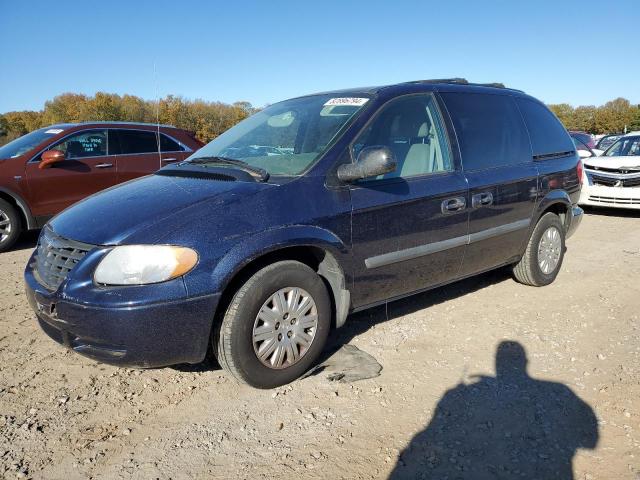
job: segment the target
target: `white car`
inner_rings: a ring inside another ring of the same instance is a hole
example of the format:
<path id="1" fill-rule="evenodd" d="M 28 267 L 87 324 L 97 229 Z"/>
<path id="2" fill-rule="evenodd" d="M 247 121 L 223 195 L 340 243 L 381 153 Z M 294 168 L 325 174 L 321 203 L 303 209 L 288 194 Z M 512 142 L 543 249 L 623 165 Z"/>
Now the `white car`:
<path id="1" fill-rule="evenodd" d="M 585 154 L 580 153 L 584 163 L 583 184 L 579 204 L 581 205 L 636 209 L 640 210 L 640 132 L 633 132 L 620 138 L 600 156 L 589 156 L 585 158 Z"/>

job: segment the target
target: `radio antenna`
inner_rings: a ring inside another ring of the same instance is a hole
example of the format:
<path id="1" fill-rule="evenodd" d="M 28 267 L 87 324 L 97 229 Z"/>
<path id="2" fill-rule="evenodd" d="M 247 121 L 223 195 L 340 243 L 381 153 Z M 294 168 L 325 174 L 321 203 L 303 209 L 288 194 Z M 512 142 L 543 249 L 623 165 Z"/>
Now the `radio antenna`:
<path id="1" fill-rule="evenodd" d="M 156 137 L 159 163 L 159 168 L 162 168 L 162 163 L 160 141 L 160 119 L 159 121 L 160 112 L 159 84 L 156 65 L 156 61 L 154 59 L 153 66 L 153 70 L 155 87 L 156 101 L 156 115 L 157 133 Z"/>

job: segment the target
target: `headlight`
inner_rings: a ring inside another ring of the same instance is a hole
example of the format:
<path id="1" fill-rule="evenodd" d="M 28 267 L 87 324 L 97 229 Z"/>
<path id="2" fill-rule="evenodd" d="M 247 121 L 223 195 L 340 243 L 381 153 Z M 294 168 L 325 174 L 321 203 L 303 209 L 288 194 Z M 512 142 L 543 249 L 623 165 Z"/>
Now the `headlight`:
<path id="1" fill-rule="evenodd" d="M 157 283 L 169 280 L 185 274 L 195 266 L 198 260 L 198 255 L 193 249 L 173 246 L 137 245 L 132 246 L 119 246 L 110 251 L 102 260 L 95 271 L 94 278 L 97 283 L 107 285 L 137 285 Z"/>

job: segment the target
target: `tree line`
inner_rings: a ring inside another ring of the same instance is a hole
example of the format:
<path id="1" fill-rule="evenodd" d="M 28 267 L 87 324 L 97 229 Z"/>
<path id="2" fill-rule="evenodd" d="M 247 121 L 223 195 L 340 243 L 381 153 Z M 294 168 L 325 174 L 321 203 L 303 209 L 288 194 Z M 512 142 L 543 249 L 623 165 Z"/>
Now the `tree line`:
<path id="1" fill-rule="evenodd" d="M 157 101 L 144 99 L 131 95 L 121 95 L 99 92 L 93 96 L 71 93 L 62 94 L 45 103 L 43 111 L 16 111 L 0 114 L 0 145 L 4 144 L 36 129 L 58 123 L 93 121 L 125 121 L 169 124 L 195 133 L 196 137 L 204 142 L 208 142 L 256 111 L 250 103 L 242 101 L 230 104 L 200 100 L 188 100 L 179 96 L 169 95 Z"/>
<path id="2" fill-rule="evenodd" d="M 258 110 L 248 102 L 241 101 L 230 104 L 200 100 L 189 100 L 179 96 L 170 95 L 158 100 L 146 100 L 133 95 L 121 95 L 99 92 L 93 96 L 71 93 L 62 94 L 45 103 L 44 108 L 39 111 L 16 111 L 0 114 L 0 146 L 36 129 L 57 123 L 91 121 L 120 121 L 143 122 L 168 124 L 194 132 L 197 138 L 206 143 L 219 135 L 232 126 Z M 580 130 L 595 134 L 608 133 L 621 133 L 625 131 L 640 130 L 640 105 L 632 104 L 624 98 L 618 98 L 599 106 L 582 106 L 574 107 L 568 104 L 554 104 L 549 106 L 563 123 L 568 130 Z"/>
<path id="3" fill-rule="evenodd" d="M 555 113 L 567 129 L 585 131 L 593 134 L 622 133 L 640 130 L 640 105 L 633 105 L 625 98 L 617 98 L 597 107 L 592 105 L 575 107 L 565 103 L 548 105 L 551 110 Z"/>

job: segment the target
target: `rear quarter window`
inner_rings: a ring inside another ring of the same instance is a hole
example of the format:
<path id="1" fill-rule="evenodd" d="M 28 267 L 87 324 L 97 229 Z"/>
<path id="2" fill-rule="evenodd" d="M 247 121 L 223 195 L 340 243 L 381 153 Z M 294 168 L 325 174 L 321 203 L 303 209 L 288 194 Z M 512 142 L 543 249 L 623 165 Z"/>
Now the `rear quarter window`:
<path id="1" fill-rule="evenodd" d="M 110 139 L 110 154 L 133 154 L 154 153 L 158 153 L 157 133 L 152 131 L 132 130 L 123 130 L 111 130 L 109 135 Z"/>
<path id="2" fill-rule="evenodd" d="M 537 102 L 524 98 L 518 98 L 516 101 L 524 117 L 531 141 L 534 158 L 542 158 L 566 154 L 574 151 L 575 147 L 571 138 L 567 131 L 554 114 L 543 105 Z"/>
<path id="3" fill-rule="evenodd" d="M 506 95 L 456 93 L 441 93 L 451 117 L 457 135 L 462 157 L 462 163 L 465 170 L 476 170 L 524 163 L 532 160 L 529 139 L 522 117 L 513 98 Z"/>

